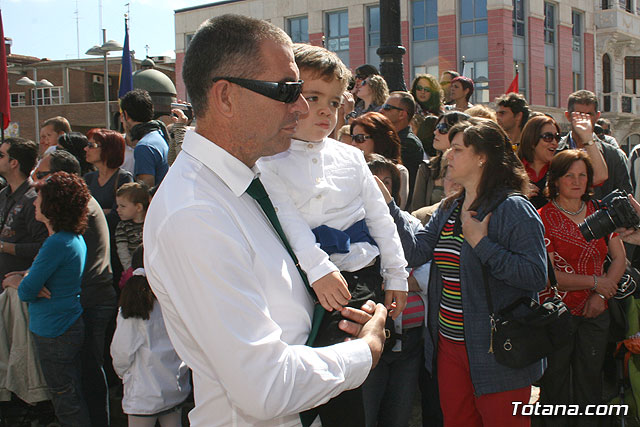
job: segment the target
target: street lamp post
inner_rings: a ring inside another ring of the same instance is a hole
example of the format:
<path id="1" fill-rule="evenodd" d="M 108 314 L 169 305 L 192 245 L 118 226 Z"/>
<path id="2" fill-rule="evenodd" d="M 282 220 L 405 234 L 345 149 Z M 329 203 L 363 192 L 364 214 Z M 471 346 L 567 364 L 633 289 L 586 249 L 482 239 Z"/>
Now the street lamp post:
<path id="1" fill-rule="evenodd" d="M 400 14 L 400 4 L 399 0 L 380 0 L 380 46 L 377 51 L 381 59 L 380 72 L 387 82 L 390 91 L 405 91 L 407 90 L 404 78 L 403 56 L 407 50 L 402 46 L 401 37 Z"/>
<path id="2" fill-rule="evenodd" d="M 110 130 L 109 92 L 108 71 L 108 53 L 112 51 L 121 51 L 124 47 L 114 40 L 106 41 L 106 29 L 103 29 L 103 43 L 100 47 L 96 45 L 86 51 L 86 55 L 100 56 L 104 56 L 104 87 L 105 109 L 105 127 Z"/>
<path id="3" fill-rule="evenodd" d="M 54 85 L 47 80 L 43 79 L 39 81 L 37 79 L 37 71 L 38 70 L 34 69 L 34 80 L 24 76 L 17 80 L 16 83 L 18 85 L 32 87 L 34 88 L 34 94 L 35 116 L 35 138 L 37 142 L 39 135 L 39 122 L 38 99 L 38 88 L 53 87 Z"/>

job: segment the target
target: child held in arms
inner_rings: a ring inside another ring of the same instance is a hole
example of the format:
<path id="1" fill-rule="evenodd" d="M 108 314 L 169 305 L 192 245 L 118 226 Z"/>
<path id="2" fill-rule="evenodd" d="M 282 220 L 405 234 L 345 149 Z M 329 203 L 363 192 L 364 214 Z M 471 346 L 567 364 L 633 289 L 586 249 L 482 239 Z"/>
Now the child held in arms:
<path id="1" fill-rule="evenodd" d="M 309 105 L 309 112 L 300 118 L 289 150 L 271 157 L 262 158 L 258 163 L 262 181 L 275 207 L 285 233 L 303 269 L 306 273 L 319 302 L 326 310 L 314 346 L 319 347 L 343 341 L 348 336 L 337 327 L 342 318 L 339 310 L 346 305 L 359 308 L 368 300 L 384 301 L 394 320 L 406 306 L 408 277 L 403 251 L 395 226 L 383 197 L 365 161 L 362 151 L 328 137 L 336 127 L 338 111 L 351 74 L 335 53 L 320 47 L 297 43 L 294 47 L 295 58 L 303 82 L 302 94 Z M 365 425 L 361 389 L 346 391 L 318 409 L 323 425 Z"/>

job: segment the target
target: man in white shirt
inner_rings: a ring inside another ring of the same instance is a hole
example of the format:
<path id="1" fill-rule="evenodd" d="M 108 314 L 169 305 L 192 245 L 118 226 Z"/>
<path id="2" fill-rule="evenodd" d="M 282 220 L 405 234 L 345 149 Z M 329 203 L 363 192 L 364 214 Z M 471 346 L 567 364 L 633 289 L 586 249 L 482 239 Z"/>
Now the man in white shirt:
<path id="1" fill-rule="evenodd" d="M 258 204 L 246 191 L 260 171 L 254 166 L 258 158 L 275 154 L 288 148 L 300 114 L 307 112 L 308 106 L 300 94 L 299 74 L 288 37 L 283 31 L 264 21 L 233 15 L 225 15 L 207 21 L 195 35 L 185 56 L 183 76 L 197 119 L 196 129 L 187 133 L 180 153 L 153 199 L 145 221 L 145 266 L 149 282 L 161 305 L 168 332 L 178 354 L 193 370 L 196 407 L 190 414 L 191 425 L 289 426 L 301 424 L 297 413 L 323 403 L 345 390 L 359 386 L 379 359 L 384 339 L 383 328 L 387 310 L 381 305 L 369 310 L 374 316 L 354 309 L 343 309 L 343 314 L 358 323 L 343 321 L 342 328 L 360 338 L 328 347 L 312 348 L 304 345 L 311 329 L 313 301 L 287 249 Z"/>

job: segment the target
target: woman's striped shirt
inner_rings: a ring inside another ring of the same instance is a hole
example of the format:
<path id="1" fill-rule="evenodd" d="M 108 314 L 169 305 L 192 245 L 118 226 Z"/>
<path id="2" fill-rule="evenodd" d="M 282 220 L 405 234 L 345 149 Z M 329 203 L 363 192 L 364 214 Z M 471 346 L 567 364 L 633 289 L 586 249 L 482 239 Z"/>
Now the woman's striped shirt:
<path id="1" fill-rule="evenodd" d="M 443 285 L 440 303 L 439 318 L 439 332 L 443 337 L 456 342 L 464 342 L 464 336 L 463 313 L 460 282 L 460 255 L 462 243 L 464 239 L 459 219 L 460 213 L 460 205 L 458 205 L 446 222 L 434 251 L 433 258 L 441 273 Z"/>

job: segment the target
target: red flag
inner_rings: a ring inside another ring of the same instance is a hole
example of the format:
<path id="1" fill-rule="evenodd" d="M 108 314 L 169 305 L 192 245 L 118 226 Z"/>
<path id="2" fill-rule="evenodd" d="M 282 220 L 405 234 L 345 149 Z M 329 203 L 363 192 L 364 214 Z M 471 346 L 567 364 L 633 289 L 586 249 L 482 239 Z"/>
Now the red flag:
<path id="1" fill-rule="evenodd" d="M 2 115 L 2 120 L 0 125 L 3 130 L 8 127 L 10 120 L 10 94 L 8 84 L 8 76 L 7 65 L 6 50 L 2 20 L 1 9 L 0 12 L 0 39 L 2 42 L 2 46 L 0 50 L 0 112 Z"/>
<path id="2" fill-rule="evenodd" d="M 506 92 L 507 94 L 513 92 L 517 93 L 519 92 L 518 79 L 519 74 L 516 71 L 516 74 L 513 80 L 509 86 Z"/>

